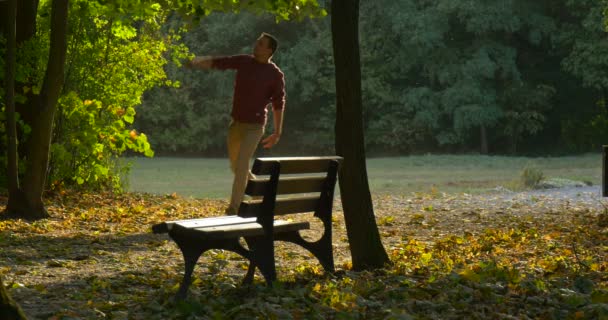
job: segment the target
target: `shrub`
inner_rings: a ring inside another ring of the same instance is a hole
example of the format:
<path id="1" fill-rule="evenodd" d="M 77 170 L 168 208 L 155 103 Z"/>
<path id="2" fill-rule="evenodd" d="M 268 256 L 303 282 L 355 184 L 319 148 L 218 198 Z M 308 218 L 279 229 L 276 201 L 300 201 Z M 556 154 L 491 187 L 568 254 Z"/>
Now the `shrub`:
<path id="1" fill-rule="evenodd" d="M 545 178 L 544 173 L 540 169 L 533 165 L 526 165 L 522 171 L 520 176 L 520 180 L 523 187 L 533 189 L 537 188 L 540 184 Z"/>

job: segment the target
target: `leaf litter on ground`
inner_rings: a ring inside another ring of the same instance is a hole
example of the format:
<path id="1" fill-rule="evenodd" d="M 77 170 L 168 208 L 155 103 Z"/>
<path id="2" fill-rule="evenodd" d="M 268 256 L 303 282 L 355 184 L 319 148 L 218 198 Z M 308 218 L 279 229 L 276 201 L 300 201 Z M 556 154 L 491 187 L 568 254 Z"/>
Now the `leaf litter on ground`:
<path id="1" fill-rule="evenodd" d="M 248 265 L 235 254 L 218 250 L 207 252 L 198 262 L 188 299 L 179 303 L 171 300 L 181 281 L 183 259 L 176 245 L 165 235 L 151 234 L 150 225 L 163 221 L 223 215 L 226 201 L 184 198 L 177 195 L 60 193 L 46 199 L 51 218 L 34 222 L 0 220 L 0 271 L 10 292 L 31 319 L 451 319 L 608 319 L 608 229 L 606 223 L 606 204 L 596 196 L 582 193 L 574 197 L 553 197 L 549 194 L 513 193 L 443 194 L 434 189 L 428 192 L 399 195 L 394 194 L 376 195 L 373 200 L 379 229 L 391 263 L 381 270 L 353 272 L 340 202 L 337 198 L 334 207 L 334 245 L 337 273 L 326 274 L 310 254 L 295 245 L 277 244 L 278 283 L 268 289 L 259 275 L 252 286 L 239 285 Z M 315 238 L 318 232 L 306 232 L 304 237 Z M 6 205 L 6 197 L 0 197 L 0 205 Z"/>

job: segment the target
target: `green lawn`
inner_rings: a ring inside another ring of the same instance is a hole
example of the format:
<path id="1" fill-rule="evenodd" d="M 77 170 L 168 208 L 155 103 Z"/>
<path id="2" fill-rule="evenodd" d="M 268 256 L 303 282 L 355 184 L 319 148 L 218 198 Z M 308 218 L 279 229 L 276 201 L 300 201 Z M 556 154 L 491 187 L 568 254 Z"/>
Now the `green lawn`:
<path id="1" fill-rule="evenodd" d="M 539 169 L 549 178 L 563 178 L 600 184 L 601 179 L 601 154 L 587 154 L 577 156 L 542 158 L 466 155 L 428 155 L 387 158 L 371 158 L 367 160 L 368 175 L 372 193 L 408 193 L 416 191 L 430 191 L 433 187 L 442 192 L 465 192 L 478 193 L 501 186 L 509 188 L 516 188 L 519 177 L 524 167 L 532 165 Z M 180 195 L 198 198 L 226 198 L 230 195 L 231 177 L 227 159 L 209 158 L 180 158 L 161 157 L 152 159 L 144 158 L 129 158 L 133 163 L 128 190 L 160 194 L 169 194 L 175 192 Z"/>

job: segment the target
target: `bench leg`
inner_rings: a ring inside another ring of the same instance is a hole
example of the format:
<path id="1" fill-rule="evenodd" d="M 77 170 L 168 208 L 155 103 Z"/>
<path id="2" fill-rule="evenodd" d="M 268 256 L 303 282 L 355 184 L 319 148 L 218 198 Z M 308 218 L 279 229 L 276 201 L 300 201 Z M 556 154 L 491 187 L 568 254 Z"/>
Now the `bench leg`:
<path id="1" fill-rule="evenodd" d="M 251 251 L 246 249 L 238 242 L 238 238 L 224 239 L 216 241 L 210 240 L 204 240 L 191 238 L 177 234 L 171 234 L 171 236 L 180 249 L 184 258 L 185 265 L 184 276 L 178 292 L 176 293 L 175 300 L 178 301 L 185 299 L 187 295 L 188 289 L 191 283 L 194 268 L 202 254 L 208 250 L 213 249 L 222 249 L 234 252 L 242 256 L 250 261 L 251 278 L 253 278 L 253 273 L 256 265 L 253 261 L 253 255 Z"/>
<path id="2" fill-rule="evenodd" d="M 184 239 L 183 241 L 174 238 L 174 239 L 181 251 L 184 258 L 185 265 L 184 276 L 178 292 L 176 293 L 175 300 L 178 301 L 185 299 L 187 295 L 188 289 L 191 283 L 193 271 L 196 264 L 202 253 L 209 249 L 208 248 L 199 246 L 195 246 L 188 244 L 188 241 Z"/>
<path id="3" fill-rule="evenodd" d="M 249 259 L 249 264 L 247 272 L 243 279 L 242 284 L 245 285 L 249 285 L 253 282 L 256 266 L 255 262 L 251 259 Z M 250 249 L 254 246 L 255 239 L 250 237 L 244 237 L 245 241 Z"/>
<path id="4" fill-rule="evenodd" d="M 331 238 L 327 235 L 327 231 L 317 242 L 311 242 L 304 240 L 298 231 L 291 232 L 287 232 L 278 234 L 275 235 L 275 240 L 290 242 L 301 246 L 313 254 L 318 260 L 326 272 L 335 272 L 332 246 L 331 242 Z"/>
<path id="5" fill-rule="evenodd" d="M 256 267 L 255 263 L 254 263 L 250 261 L 247 272 L 242 282 L 243 285 L 248 285 L 252 283 L 253 281 L 255 271 Z"/>
<path id="6" fill-rule="evenodd" d="M 274 244 L 272 240 L 264 237 L 248 237 L 246 240 L 251 252 L 251 257 L 248 271 L 242 283 L 250 283 L 252 282 L 255 269 L 257 267 L 263 275 L 268 286 L 272 286 L 272 282 L 276 279 L 276 272 L 274 252 Z"/>

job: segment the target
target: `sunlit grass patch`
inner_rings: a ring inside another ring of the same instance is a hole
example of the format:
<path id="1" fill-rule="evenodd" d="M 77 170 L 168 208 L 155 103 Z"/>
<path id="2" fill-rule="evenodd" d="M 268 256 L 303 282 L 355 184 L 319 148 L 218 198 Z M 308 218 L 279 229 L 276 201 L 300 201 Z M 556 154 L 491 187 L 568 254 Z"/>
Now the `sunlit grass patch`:
<path id="1" fill-rule="evenodd" d="M 375 194 L 405 194 L 413 192 L 456 192 L 479 193 L 501 187 L 513 190 L 523 190 L 520 179 L 523 169 L 532 166 L 543 172 L 545 178 L 560 178 L 594 184 L 598 184 L 601 176 L 601 154 L 588 154 L 584 155 L 563 157 L 539 157 L 535 158 L 473 155 L 417 155 L 405 157 L 381 158 L 370 158 L 366 161 L 371 192 Z M 129 190 L 162 194 L 170 194 L 174 192 L 183 196 L 191 196 L 197 198 L 228 198 L 231 188 L 232 178 L 227 159 L 191 158 L 166 158 L 161 157 L 152 159 L 140 158 L 128 158 L 134 163 L 130 178 Z"/>

